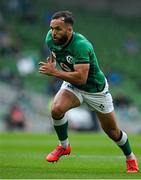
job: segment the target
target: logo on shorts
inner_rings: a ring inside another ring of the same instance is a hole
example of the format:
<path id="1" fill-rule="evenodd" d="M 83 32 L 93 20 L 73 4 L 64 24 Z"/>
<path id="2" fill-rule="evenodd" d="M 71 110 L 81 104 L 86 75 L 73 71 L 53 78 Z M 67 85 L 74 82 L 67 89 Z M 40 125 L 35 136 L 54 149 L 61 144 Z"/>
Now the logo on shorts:
<path id="1" fill-rule="evenodd" d="M 67 87 L 73 90 L 75 88 L 70 84 L 68 84 Z"/>
<path id="2" fill-rule="evenodd" d="M 103 112 L 104 108 L 104 105 L 102 104 L 101 103 L 99 107 Z"/>

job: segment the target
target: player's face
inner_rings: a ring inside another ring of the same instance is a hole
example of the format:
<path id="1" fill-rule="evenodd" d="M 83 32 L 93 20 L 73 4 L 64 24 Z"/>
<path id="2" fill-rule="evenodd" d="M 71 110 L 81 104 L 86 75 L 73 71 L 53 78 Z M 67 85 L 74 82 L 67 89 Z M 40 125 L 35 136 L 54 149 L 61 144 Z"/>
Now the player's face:
<path id="1" fill-rule="evenodd" d="M 52 32 L 52 38 L 55 44 L 58 45 L 64 45 L 68 40 L 68 38 L 70 30 L 68 25 L 64 23 L 65 22 L 60 19 L 53 19 L 50 24 L 50 25 Z"/>

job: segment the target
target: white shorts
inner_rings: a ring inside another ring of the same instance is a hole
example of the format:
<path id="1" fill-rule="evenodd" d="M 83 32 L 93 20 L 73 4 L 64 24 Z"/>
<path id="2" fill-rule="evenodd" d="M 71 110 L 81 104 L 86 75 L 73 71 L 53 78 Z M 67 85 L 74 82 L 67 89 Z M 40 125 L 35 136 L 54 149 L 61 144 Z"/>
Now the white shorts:
<path id="1" fill-rule="evenodd" d="M 89 109 L 93 111 L 97 111 L 103 113 L 109 113 L 113 111 L 114 110 L 113 101 L 112 97 L 108 89 L 109 89 L 109 87 L 106 79 L 105 82 L 105 87 L 102 92 L 95 93 L 91 93 L 84 91 L 80 90 L 69 83 L 64 81 L 60 89 L 60 90 L 62 89 L 66 89 L 73 93 L 79 100 L 80 102 L 80 104 L 85 103 L 88 107 Z"/>

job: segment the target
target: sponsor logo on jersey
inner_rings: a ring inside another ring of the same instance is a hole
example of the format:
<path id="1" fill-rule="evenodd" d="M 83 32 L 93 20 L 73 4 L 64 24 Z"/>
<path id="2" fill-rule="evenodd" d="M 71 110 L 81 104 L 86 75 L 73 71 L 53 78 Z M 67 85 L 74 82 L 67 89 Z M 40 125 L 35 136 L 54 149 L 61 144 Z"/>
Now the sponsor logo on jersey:
<path id="1" fill-rule="evenodd" d="M 69 55 L 65 57 L 67 58 L 66 59 L 69 64 L 73 64 L 73 57 Z"/>
<path id="2" fill-rule="evenodd" d="M 60 63 L 60 65 L 62 69 L 63 70 L 69 72 L 73 71 L 65 64 L 64 63 Z"/>

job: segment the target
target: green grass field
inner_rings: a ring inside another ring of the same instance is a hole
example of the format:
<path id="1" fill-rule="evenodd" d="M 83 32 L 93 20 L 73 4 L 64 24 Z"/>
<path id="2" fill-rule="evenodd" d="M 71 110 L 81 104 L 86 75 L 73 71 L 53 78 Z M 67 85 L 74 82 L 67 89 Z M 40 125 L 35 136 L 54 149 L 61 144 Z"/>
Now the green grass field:
<path id="1" fill-rule="evenodd" d="M 125 161 L 124 157 L 118 147 L 110 140 L 109 140 L 105 134 L 83 133 L 71 133 L 70 138 L 71 144 L 73 149 L 71 155 L 62 157 L 57 163 L 49 163 L 44 160 L 45 155 L 51 151 L 56 145 L 56 134 L 44 134 L 10 133 L 0 133 L 0 179 L 141 179 L 141 172 L 134 174 L 127 174 L 125 170 Z M 130 135 L 129 138 L 135 153 L 137 155 L 140 167 L 141 167 L 141 135 Z"/>

